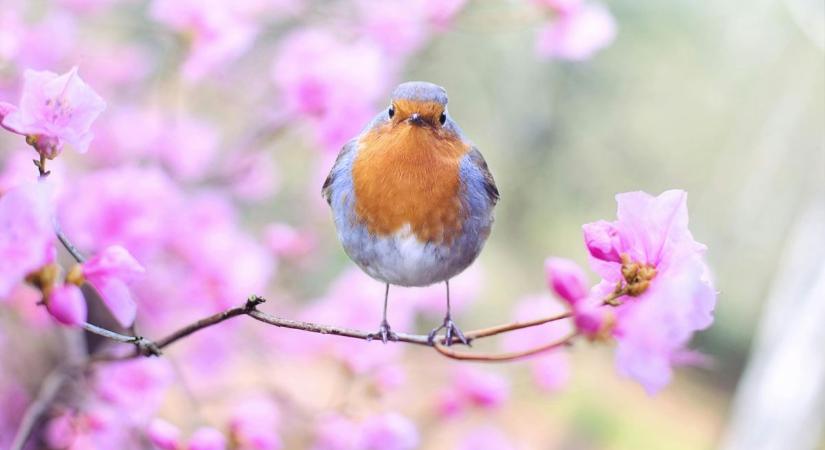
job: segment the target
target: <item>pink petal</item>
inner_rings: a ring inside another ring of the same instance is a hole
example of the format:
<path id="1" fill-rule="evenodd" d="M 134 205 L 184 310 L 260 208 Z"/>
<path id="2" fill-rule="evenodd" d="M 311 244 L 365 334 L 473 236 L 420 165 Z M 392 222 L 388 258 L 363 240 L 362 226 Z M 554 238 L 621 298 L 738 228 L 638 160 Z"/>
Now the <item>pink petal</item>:
<path id="1" fill-rule="evenodd" d="M 21 134 L 37 136 L 41 139 L 48 139 L 54 143 L 54 148 L 49 150 L 49 154 L 56 155 L 64 141 L 80 152 L 85 152 L 93 136 L 89 130 L 93 122 L 105 108 L 105 101 L 80 79 L 76 66 L 67 73 L 60 75 L 47 71 L 37 71 L 27 70 L 24 74 L 24 84 L 19 107 L 16 111 L 9 113 L 3 120 L 4 126 Z"/>
<path id="2" fill-rule="evenodd" d="M 548 258 L 545 262 L 545 271 L 548 283 L 551 289 L 561 298 L 572 304 L 586 297 L 589 289 L 587 285 L 585 273 L 580 266 L 571 260 L 560 258 Z"/>
<path id="3" fill-rule="evenodd" d="M 414 423 L 407 418 L 397 413 L 391 412 L 370 417 L 366 420 L 363 426 L 363 440 L 362 444 L 359 448 L 366 450 L 412 450 L 418 447 L 420 439 L 418 431 Z"/>
<path id="4" fill-rule="evenodd" d="M 210 427 L 202 427 L 193 433 L 189 440 L 188 446 L 188 450 L 225 450 L 227 447 L 227 441 L 223 434 L 219 431 Z"/>
<path id="5" fill-rule="evenodd" d="M 458 390 L 463 396 L 473 404 L 482 408 L 495 409 L 503 405 L 509 397 L 510 386 L 507 379 L 496 373 L 475 368 L 464 367 L 455 372 L 454 376 L 455 382 L 454 389 Z"/>
<path id="6" fill-rule="evenodd" d="M 92 257 L 83 264 L 83 273 L 87 278 L 99 280 L 102 278 L 114 277 L 119 279 L 124 282 L 128 282 L 132 281 L 139 276 L 145 273 L 144 267 L 123 247 L 119 245 L 114 245 L 106 248 L 98 254 Z"/>
<path id="7" fill-rule="evenodd" d="M 689 236 L 687 208 L 687 192 L 679 190 L 669 190 L 655 197 L 643 192 L 630 192 L 616 195 L 618 205 L 617 216 L 624 245 L 628 248 L 633 249 L 635 254 L 630 255 L 636 261 L 650 263 L 658 266 L 664 253 L 670 249 L 669 244 L 681 242 Z"/>
<path id="8" fill-rule="evenodd" d="M 73 423 L 74 418 L 71 413 L 66 412 L 55 417 L 50 420 L 45 431 L 45 438 L 49 446 L 55 448 L 69 448 L 74 442 L 77 436 L 77 430 Z"/>
<path id="9" fill-rule="evenodd" d="M 52 210 L 51 187 L 50 183 L 30 182 L 13 189 L 0 196 L 0 297 L 4 296 L 29 273 L 50 262 L 54 246 L 54 232 L 52 222 Z"/>
<path id="10" fill-rule="evenodd" d="M 16 106 L 6 102 L 0 102 L 0 125 L 10 131 L 14 132 L 16 131 L 12 128 L 3 124 L 5 117 L 17 110 Z"/>
<path id="11" fill-rule="evenodd" d="M 129 327 L 135 321 L 137 310 L 137 306 L 133 299 L 128 286 L 117 278 L 89 278 L 88 280 L 97 290 L 100 294 L 103 301 L 118 323 L 125 327 Z"/>
<path id="12" fill-rule="evenodd" d="M 566 11 L 555 21 L 547 24 L 540 30 L 536 46 L 537 52 L 541 56 L 578 61 L 586 60 L 598 51 L 607 46 L 615 39 L 616 31 L 615 21 L 606 7 L 600 4 L 592 3 L 582 3 Z"/>
<path id="13" fill-rule="evenodd" d="M 569 359 L 567 354 L 559 351 L 554 351 L 547 354 L 538 356 L 531 361 L 531 366 L 533 377 L 537 385 L 544 390 L 550 392 L 555 392 L 564 388 L 568 383 L 571 377 L 571 372 Z"/>
<path id="14" fill-rule="evenodd" d="M 77 326 L 86 322 L 87 316 L 87 306 L 82 293 L 78 287 L 73 285 L 63 285 L 53 289 L 46 303 L 47 309 L 54 318 L 64 325 L 73 326 Z"/>
<path id="15" fill-rule="evenodd" d="M 586 246 L 592 257 L 597 259 L 610 262 L 620 262 L 621 260 L 619 252 L 621 244 L 619 236 L 619 231 L 613 223 L 604 220 L 586 224 L 582 226 Z"/>
<path id="16" fill-rule="evenodd" d="M 159 419 L 154 419 L 149 425 L 147 431 L 147 435 L 152 444 L 160 450 L 178 450 L 182 448 L 182 444 L 180 438 L 180 432 L 178 428 L 165 420 Z"/>

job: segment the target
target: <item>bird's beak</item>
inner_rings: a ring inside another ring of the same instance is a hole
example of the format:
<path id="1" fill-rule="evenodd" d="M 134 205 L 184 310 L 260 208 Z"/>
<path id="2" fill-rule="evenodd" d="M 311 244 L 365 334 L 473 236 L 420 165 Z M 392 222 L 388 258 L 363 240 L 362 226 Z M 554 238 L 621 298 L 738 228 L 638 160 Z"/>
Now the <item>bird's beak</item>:
<path id="1" fill-rule="evenodd" d="M 409 116 L 409 119 L 408 119 L 411 124 L 418 125 L 423 125 L 424 123 L 424 119 L 422 119 L 419 113 L 414 113 Z"/>

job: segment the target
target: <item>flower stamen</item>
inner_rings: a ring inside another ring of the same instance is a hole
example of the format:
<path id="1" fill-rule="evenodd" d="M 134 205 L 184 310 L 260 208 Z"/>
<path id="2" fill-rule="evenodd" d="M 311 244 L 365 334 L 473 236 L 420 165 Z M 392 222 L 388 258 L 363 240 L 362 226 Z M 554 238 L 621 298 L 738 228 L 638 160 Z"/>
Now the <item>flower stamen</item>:
<path id="1" fill-rule="evenodd" d="M 640 295 L 646 291 L 652 281 L 655 277 L 657 272 L 655 267 L 649 264 L 632 261 L 627 254 L 622 254 L 621 257 L 622 262 L 621 271 L 623 277 L 626 284 L 622 287 L 622 291 L 627 295 L 635 297 Z"/>

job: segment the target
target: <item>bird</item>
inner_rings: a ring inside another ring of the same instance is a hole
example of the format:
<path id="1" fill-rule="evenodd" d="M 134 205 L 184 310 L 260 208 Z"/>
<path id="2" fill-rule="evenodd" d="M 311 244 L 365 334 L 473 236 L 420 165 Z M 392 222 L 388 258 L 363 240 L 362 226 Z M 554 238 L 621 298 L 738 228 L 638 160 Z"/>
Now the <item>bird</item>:
<path id="1" fill-rule="evenodd" d="M 444 330 L 444 343 L 450 345 L 455 340 L 469 346 L 468 340 L 452 319 L 450 309 L 450 279 L 462 272 L 478 257 L 491 231 L 494 219 L 493 211 L 500 197 L 495 181 L 480 151 L 468 140 L 447 110 L 448 96 L 444 87 L 425 81 L 409 81 L 399 85 L 392 91 L 390 105 L 377 114 L 357 135 L 342 147 L 322 187 L 322 196 L 330 206 L 338 238 L 346 254 L 369 276 L 385 284 L 383 316 L 378 332 L 369 334 L 370 339 L 379 338 L 385 343 L 399 338 L 386 320 L 390 286 L 426 286 L 443 282 L 446 287 L 446 312 L 443 322 L 428 334 L 428 341 L 432 345 L 439 331 Z"/>

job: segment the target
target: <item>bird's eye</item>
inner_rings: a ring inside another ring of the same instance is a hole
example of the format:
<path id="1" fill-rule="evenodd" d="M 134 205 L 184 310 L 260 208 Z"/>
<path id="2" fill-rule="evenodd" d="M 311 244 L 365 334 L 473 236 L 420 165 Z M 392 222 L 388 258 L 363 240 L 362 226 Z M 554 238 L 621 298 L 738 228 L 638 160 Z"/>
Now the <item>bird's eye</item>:
<path id="1" fill-rule="evenodd" d="M 388 114 L 389 118 L 393 118 L 395 111 L 393 106 L 390 106 L 388 110 Z"/>
<path id="2" fill-rule="evenodd" d="M 447 119 L 446 113 L 442 113 L 440 116 L 439 120 L 441 124 L 442 125 L 444 125 L 446 123 L 446 119 Z"/>

